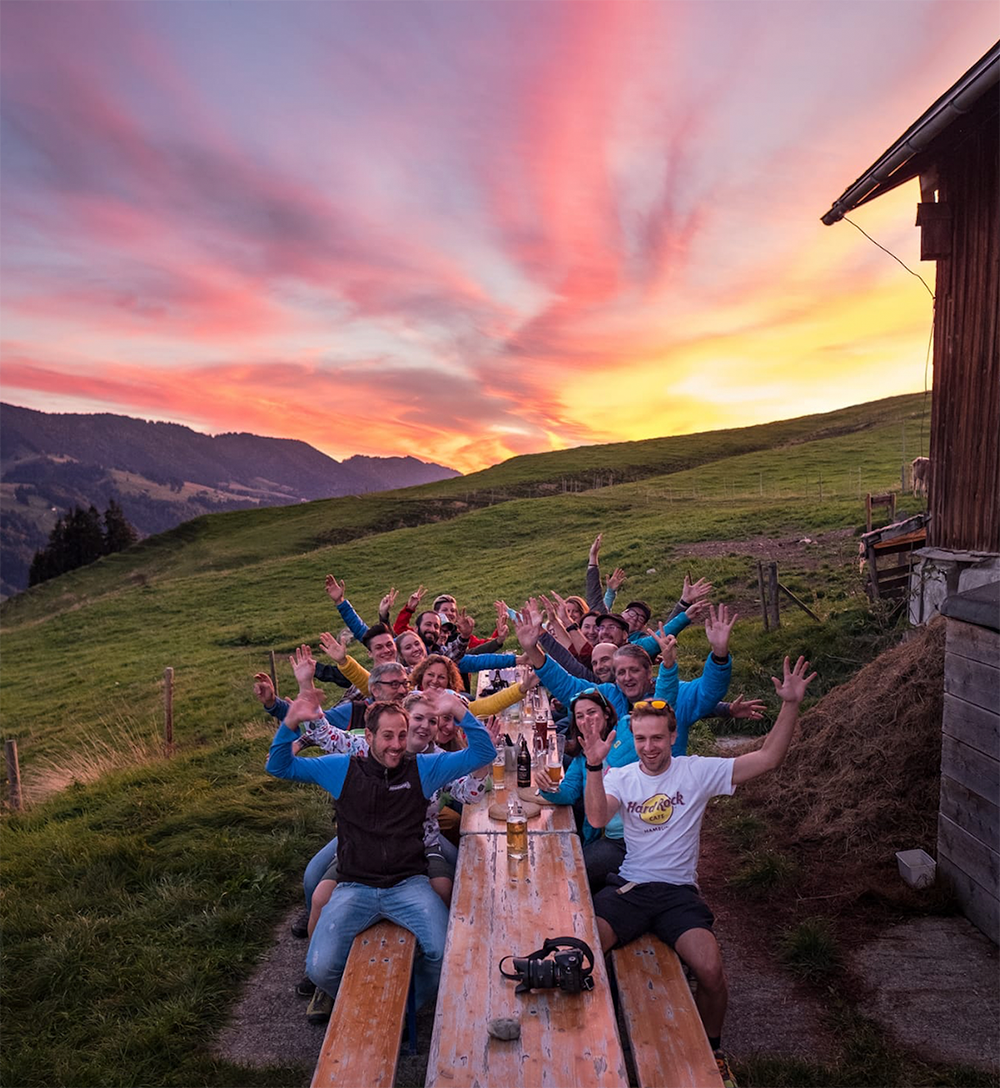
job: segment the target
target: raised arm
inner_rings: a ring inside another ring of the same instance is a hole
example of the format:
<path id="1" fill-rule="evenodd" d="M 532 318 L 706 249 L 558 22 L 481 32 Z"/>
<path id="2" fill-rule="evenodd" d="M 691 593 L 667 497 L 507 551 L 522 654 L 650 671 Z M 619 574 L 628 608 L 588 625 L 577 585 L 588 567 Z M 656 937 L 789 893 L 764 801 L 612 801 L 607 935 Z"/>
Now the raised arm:
<path id="1" fill-rule="evenodd" d="M 324 652 L 334 661 L 345 677 L 365 695 L 369 694 L 368 681 L 370 673 L 351 656 L 347 654 L 345 646 L 329 632 L 323 632 L 320 637 L 320 645 Z"/>
<path id="2" fill-rule="evenodd" d="M 783 702 L 775 723 L 760 749 L 734 758 L 732 782 L 735 786 L 776 768 L 784 759 L 791 742 L 800 706 L 808 686 L 817 674 L 807 675 L 810 663 L 800 656 L 794 667 L 790 667 L 788 656 L 783 661 L 783 680 L 772 677 L 776 692 Z"/>
<path id="3" fill-rule="evenodd" d="M 334 754 L 316 758 L 295 757 L 291 748 L 298 735 L 298 725 L 322 715 L 321 694 L 317 689 L 310 689 L 301 693 L 288 707 L 284 722 L 277 730 L 269 752 L 266 769 L 272 776 L 299 781 L 309 781 L 320 785 L 335 797 L 339 796 L 351 757 L 344 754 Z"/>
<path id="4" fill-rule="evenodd" d="M 422 788 L 426 796 L 430 797 L 435 791 L 448 783 L 492 762 L 496 754 L 496 749 L 487 729 L 465 706 L 461 699 L 453 692 L 445 692 L 434 698 L 434 708 L 436 712 L 446 711 L 453 714 L 464 731 L 469 742 L 468 748 L 455 752 L 443 752 L 417 755 L 417 759 Z"/>
<path id="5" fill-rule="evenodd" d="M 586 598 L 588 606 L 591 610 L 598 611 L 602 609 L 603 603 L 603 596 L 599 564 L 599 559 L 602 540 L 602 534 L 598 533 L 590 549 L 588 557 L 588 564 L 586 572 Z"/>
<path id="6" fill-rule="evenodd" d="M 586 723 L 580 729 L 580 742 L 584 753 L 586 782 L 584 792 L 584 807 L 587 820 L 596 829 L 603 828 L 618 811 L 619 803 L 617 798 L 608 796 L 605 790 L 603 767 L 604 761 L 615 742 L 617 730 L 612 729 L 605 740 L 600 737 L 600 725 L 594 723 Z"/>

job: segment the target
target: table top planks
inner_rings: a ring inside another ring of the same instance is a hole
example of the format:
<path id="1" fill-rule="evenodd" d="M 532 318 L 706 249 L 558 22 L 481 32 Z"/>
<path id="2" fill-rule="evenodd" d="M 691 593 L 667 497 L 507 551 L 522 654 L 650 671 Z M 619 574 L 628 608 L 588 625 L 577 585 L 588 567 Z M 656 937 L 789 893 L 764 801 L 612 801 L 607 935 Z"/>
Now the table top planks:
<path id="1" fill-rule="evenodd" d="M 627 1074 L 578 837 L 566 834 L 528 835 L 528 858 L 518 862 L 507 858 L 505 837 L 491 834 L 467 834 L 462 841 L 427 1072 L 427 1088 L 515 1088 L 519 1086 L 563 1088 L 568 1085 L 626 1088 Z M 497 963 L 508 954 L 523 956 L 541 947 L 546 938 L 571 935 L 584 940 L 595 950 L 594 990 L 573 995 L 554 988 L 515 996 L 516 983 L 500 976 Z M 489 1037 L 486 1024 L 496 1017 L 517 1017 L 522 1027 L 519 1040 L 501 1041 Z"/>
<path id="2" fill-rule="evenodd" d="M 509 791 L 504 790 L 487 793 L 475 806 L 467 804 L 463 806 L 460 830 L 462 836 L 485 833 L 506 834 L 505 821 L 491 820 L 488 809 L 493 801 L 506 805 Z M 527 827 L 529 834 L 543 832 L 576 832 L 572 806 L 568 805 L 543 805 L 539 815 L 528 819 Z"/>

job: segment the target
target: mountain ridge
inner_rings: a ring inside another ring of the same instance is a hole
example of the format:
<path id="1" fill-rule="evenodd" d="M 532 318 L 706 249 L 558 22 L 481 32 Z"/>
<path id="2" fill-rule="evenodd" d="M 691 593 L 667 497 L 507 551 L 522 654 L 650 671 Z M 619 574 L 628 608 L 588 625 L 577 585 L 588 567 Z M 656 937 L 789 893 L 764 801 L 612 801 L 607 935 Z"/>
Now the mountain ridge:
<path id="1" fill-rule="evenodd" d="M 127 517 L 143 536 L 161 532 L 202 513 L 277 505 L 408 487 L 461 475 L 454 469 L 408 456 L 378 457 L 355 455 L 340 462 L 303 441 L 235 432 L 206 436 L 182 424 L 144 420 L 112 413 L 51 413 L 5 403 L 0 405 L 0 506 L 3 516 L 0 526 L 0 594 L 6 597 L 27 587 L 27 571 L 34 551 L 43 546 L 56 519 L 76 505 L 105 507 L 112 498 L 121 504 Z"/>

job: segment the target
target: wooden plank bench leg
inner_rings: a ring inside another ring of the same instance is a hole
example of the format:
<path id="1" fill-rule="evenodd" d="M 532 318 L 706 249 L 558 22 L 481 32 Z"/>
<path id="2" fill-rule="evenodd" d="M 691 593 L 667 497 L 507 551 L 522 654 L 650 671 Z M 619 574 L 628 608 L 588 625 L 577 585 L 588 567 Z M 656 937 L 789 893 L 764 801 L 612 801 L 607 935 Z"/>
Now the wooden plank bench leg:
<path id="1" fill-rule="evenodd" d="M 313 1078 L 312 1088 L 365 1085 L 374 1088 L 391 1088 L 394 1080 L 407 1008 L 416 944 L 414 935 L 396 924 L 383 921 L 358 934 L 353 943 Z M 410 1042 L 412 1046 L 415 1023 L 410 1024 Z"/>
<path id="2" fill-rule="evenodd" d="M 630 1041 L 639 1088 L 721 1088 L 722 1081 L 680 961 L 669 947 L 650 933 L 612 952 L 622 1015 Z"/>

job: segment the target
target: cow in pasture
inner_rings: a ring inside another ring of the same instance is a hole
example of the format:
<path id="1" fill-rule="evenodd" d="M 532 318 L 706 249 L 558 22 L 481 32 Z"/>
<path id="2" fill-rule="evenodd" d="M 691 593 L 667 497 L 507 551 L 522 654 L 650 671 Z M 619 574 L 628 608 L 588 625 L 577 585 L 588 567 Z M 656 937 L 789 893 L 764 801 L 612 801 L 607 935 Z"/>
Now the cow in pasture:
<path id="1" fill-rule="evenodd" d="M 926 457 L 916 457 L 911 464 L 912 490 L 914 494 L 928 494 L 931 471 L 931 460 Z"/>

